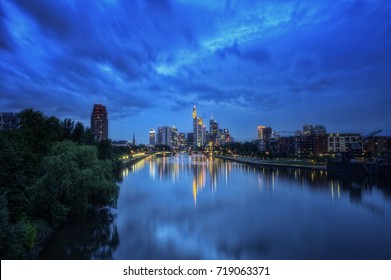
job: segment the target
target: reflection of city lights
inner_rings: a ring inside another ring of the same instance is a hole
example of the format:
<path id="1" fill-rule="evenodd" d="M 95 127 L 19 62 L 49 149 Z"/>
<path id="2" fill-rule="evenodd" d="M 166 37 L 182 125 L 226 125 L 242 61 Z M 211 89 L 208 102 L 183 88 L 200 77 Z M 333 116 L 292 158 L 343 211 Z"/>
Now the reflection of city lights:
<path id="1" fill-rule="evenodd" d="M 163 180 L 177 184 L 180 178 L 187 181 L 188 195 L 193 195 L 194 206 L 197 206 L 197 199 L 199 204 L 204 195 L 200 195 L 202 191 L 210 193 L 213 197 L 219 195 L 218 188 L 222 185 L 230 186 L 231 171 L 237 172 L 242 176 L 249 176 L 254 183 L 248 186 L 258 188 L 259 193 L 265 192 L 274 195 L 276 190 L 287 178 L 295 182 L 295 185 L 304 188 L 312 189 L 314 185 L 319 185 L 328 181 L 328 188 L 330 188 L 331 196 L 333 200 L 336 198 L 340 199 L 341 194 L 340 183 L 338 180 L 329 180 L 326 172 L 310 170 L 292 169 L 284 169 L 265 167 L 257 167 L 240 163 L 213 158 L 199 153 L 194 152 L 189 156 L 185 153 L 178 153 L 176 156 L 158 157 L 139 162 L 131 171 L 135 171 L 142 168 L 146 163 L 149 168 L 149 177 L 153 180 Z"/>
<path id="2" fill-rule="evenodd" d="M 337 196 L 338 201 L 341 197 L 340 181 L 339 183 L 339 181 L 331 180 L 330 181 L 330 188 L 332 199 L 334 202 L 335 194 L 335 190 L 336 188 Z"/>
<path id="3" fill-rule="evenodd" d="M 155 162 L 151 161 L 149 163 L 149 172 L 150 176 L 154 181 L 156 177 L 156 173 Z"/>
<path id="4" fill-rule="evenodd" d="M 258 187 L 260 192 L 262 190 L 262 186 L 263 182 L 262 175 L 261 177 L 258 173 Z"/>
<path id="5" fill-rule="evenodd" d="M 145 160 L 141 160 L 137 162 L 132 165 L 132 169 L 133 173 L 135 173 L 140 170 L 143 169 L 146 161 Z"/>
<path id="6" fill-rule="evenodd" d="M 193 177 L 193 192 L 194 204 L 196 207 L 197 195 L 197 185 L 195 177 Z"/>
<path id="7" fill-rule="evenodd" d="M 334 184 L 333 180 L 331 180 L 330 185 L 332 199 L 334 202 Z"/>
<path id="8" fill-rule="evenodd" d="M 122 177 L 127 177 L 129 173 L 129 168 L 126 168 L 122 170 Z"/>
<path id="9" fill-rule="evenodd" d="M 273 170 L 272 175 L 272 188 L 274 194 L 275 186 L 275 173 Z"/>
<path id="10" fill-rule="evenodd" d="M 338 181 L 337 187 L 338 199 L 340 199 L 340 182 Z"/>
<path id="11" fill-rule="evenodd" d="M 141 153 L 139 153 L 133 154 L 133 157 L 138 157 L 143 156 L 146 154 L 143 152 Z"/>

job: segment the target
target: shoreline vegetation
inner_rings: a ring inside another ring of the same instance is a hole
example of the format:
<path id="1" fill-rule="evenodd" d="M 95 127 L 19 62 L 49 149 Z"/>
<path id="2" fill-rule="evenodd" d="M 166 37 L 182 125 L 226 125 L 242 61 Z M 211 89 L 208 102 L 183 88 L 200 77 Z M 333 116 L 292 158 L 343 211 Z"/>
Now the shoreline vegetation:
<path id="1" fill-rule="evenodd" d="M 69 119 L 61 120 L 53 116 L 49 117 L 38 111 L 31 109 L 25 109 L 18 114 L 19 120 L 19 125 L 18 129 L 0 131 L 0 253 L 1 259 L 38 259 L 43 248 L 52 234 L 67 221 L 77 216 L 90 215 L 95 215 L 96 209 L 104 206 L 115 207 L 119 192 L 119 187 L 116 183 L 116 176 L 123 167 L 123 163 L 118 157 L 123 154 L 130 153 L 130 147 L 114 147 L 109 140 L 95 141 L 90 129 L 84 127 L 82 123 L 73 121 Z"/>

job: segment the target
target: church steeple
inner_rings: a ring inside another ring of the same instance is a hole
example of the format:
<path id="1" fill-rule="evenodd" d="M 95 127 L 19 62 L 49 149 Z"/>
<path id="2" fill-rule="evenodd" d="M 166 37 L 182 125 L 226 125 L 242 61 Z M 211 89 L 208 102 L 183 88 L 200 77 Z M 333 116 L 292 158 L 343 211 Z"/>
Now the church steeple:
<path id="1" fill-rule="evenodd" d="M 135 137 L 135 133 L 133 133 L 132 145 L 135 146 L 136 144 Z"/>

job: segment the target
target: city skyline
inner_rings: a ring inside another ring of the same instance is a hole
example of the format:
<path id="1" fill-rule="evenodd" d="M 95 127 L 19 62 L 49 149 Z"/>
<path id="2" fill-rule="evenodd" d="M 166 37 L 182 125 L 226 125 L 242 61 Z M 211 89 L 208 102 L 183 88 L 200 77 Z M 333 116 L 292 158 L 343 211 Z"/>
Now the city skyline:
<path id="1" fill-rule="evenodd" d="M 197 113 L 209 131 L 209 121 L 212 114 L 221 127 L 228 128 L 237 141 L 251 141 L 257 137 L 257 126 L 264 125 L 279 131 L 301 130 L 304 124 L 320 124 L 326 126 L 328 132 L 351 132 L 367 134 L 378 129 L 382 130 L 381 135 L 391 135 L 391 94 L 391 18 L 391 3 L 379 1 L 313 1 L 306 3 L 295 1 L 282 1 L 277 4 L 270 1 L 169 1 L 74 1 L 14 1 L 1 1 L 0 10 L 0 112 L 18 112 L 22 109 L 30 107 L 61 118 L 70 118 L 90 126 L 91 109 L 95 103 L 106 105 L 109 124 L 109 138 L 131 140 L 134 133 L 138 143 L 149 143 L 148 129 L 175 125 L 180 132 L 193 132 L 192 106 L 197 103 Z"/>

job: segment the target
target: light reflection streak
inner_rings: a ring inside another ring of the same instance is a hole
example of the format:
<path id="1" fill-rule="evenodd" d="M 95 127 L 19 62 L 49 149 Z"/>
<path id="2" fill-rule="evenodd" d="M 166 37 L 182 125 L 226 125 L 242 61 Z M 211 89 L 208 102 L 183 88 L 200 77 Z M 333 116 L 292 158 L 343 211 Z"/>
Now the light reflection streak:
<path id="1" fill-rule="evenodd" d="M 337 178 L 329 178 L 328 173 L 324 171 L 306 170 L 302 169 L 257 167 L 235 162 L 223 160 L 199 154 L 194 154 L 190 155 L 183 153 L 176 156 L 152 157 L 141 160 L 130 167 L 122 170 L 122 177 L 128 177 L 130 172 L 133 174 L 146 167 L 149 169 L 149 176 L 153 182 L 157 179 L 161 181 L 166 180 L 174 183 L 187 178 L 189 173 L 193 200 L 196 208 L 200 192 L 204 191 L 206 188 L 210 190 L 212 196 L 218 193 L 218 189 L 223 181 L 228 188 L 232 183 L 230 177 L 231 172 L 240 171 L 245 176 L 250 178 L 255 175 L 254 182 L 257 187 L 259 193 L 269 192 L 276 196 L 276 190 L 287 180 L 296 182 L 296 186 L 301 187 L 303 191 L 320 191 L 323 185 L 330 194 L 332 201 L 340 200 L 343 193 L 348 191 L 354 197 L 355 190 L 361 189 L 361 185 L 354 186 L 350 184 L 346 186 L 342 180 Z"/>

